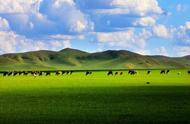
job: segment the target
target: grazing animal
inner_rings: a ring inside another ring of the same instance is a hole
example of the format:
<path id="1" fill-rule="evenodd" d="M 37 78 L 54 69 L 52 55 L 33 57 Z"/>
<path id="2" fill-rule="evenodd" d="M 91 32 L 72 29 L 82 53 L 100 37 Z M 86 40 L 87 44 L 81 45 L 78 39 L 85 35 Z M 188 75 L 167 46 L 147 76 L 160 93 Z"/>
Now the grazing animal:
<path id="1" fill-rule="evenodd" d="M 146 84 L 150 84 L 150 82 L 146 82 Z"/>
<path id="2" fill-rule="evenodd" d="M 43 72 L 39 72 L 39 76 L 42 76 L 43 74 Z"/>
<path id="3" fill-rule="evenodd" d="M 46 72 L 46 76 L 50 76 L 51 73 L 50 72 Z"/>
<path id="4" fill-rule="evenodd" d="M 66 71 L 66 75 L 67 75 L 71 72 L 68 71 Z"/>
<path id="5" fill-rule="evenodd" d="M 149 69 L 147 72 L 147 75 L 151 74 L 151 71 Z"/>
<path id="6" fill-rule="evenodd" d="M 15 72 L 14 71 L 13 76 L 15 76 L 19 73 L 17 72 Z"/>
<path id="7" fill-rule="evenodd" d="M 87 71 L 86 74 L 86 76 L 93 74 L 91 73 L 93 72 Z"/>
<path id="8" fill-rule="evenodd" d="M 37 75 L 37 73 L 35 72 L 32 74 L 35 78 Z"/>
<path id="9" fill-rule="evenodd" d="M 70 71 L 70 75 L 73 75 L 71 74 L 75 71 Z"/>
<path id="10" fill-rule="evenodd" d="M 128 74 L 133 75 L 137 74 L 137 71 L 133 70 L 130 70 L 129 69 Z"/>
<path id="11" fill-rule="evenodd" d="M 12 72 L 10 72 L 9 71 L 8 76 L 10 76 L 14 73 Z"/>
<path id="12" fill-rule="evenodd" d="M 123 75 L 123 72 L 120 72 L 120 75 Z"/>
<path id="13" fill-rule="evenodd" d="M 60 75 L 60 72 L 58 71 L 57 70 L 55 75 L 57 76 Z"/>
<path id="14" fill-rule="evenodd" d="M 3 75 L 3 76 L 7 76 L 8 74 L 8 72 L 4 72 Z"/>
<path id="15" fill-rule="evenodd" d="M 160 73 L 161 74 L 165 74 L 167 72 L 165 70 L 161 70 Z"/>
<path id="16" fill-rule="evenodd" d="M 110 76 L 108 75 L 113 75 L 113 72 L 112 71 L 108 71 L 107 75 Z"/>
<path id="17" fill-rule="evenodd" d="M 62 71 L 62 75 L 63 75 L 67 72 L 64 71 Z"/>
<path id="18" fill-rule="evenodd" d="M 29 74 L 27 72 L 23 72 L 23 75 L 27 76 Z"/>
<path id="19" fill-rule="evenodd" d="M 190 70 L 186 73 L 190 74 Z"/>
<path id="20" fill-rule="evenodd" d="M 166 73 L 167 74 L 171 71 L 169 70 L 167 70 Z"/>
<path id="21" fill-rule="evenodd" d="M 118 72 L 115 72 L 115 75 L 118 75 Z"/>
<path id="22" fill-rule="evenodd" d="M 22 75 L 22 72 L 18 72 L 19 76 Z"/>

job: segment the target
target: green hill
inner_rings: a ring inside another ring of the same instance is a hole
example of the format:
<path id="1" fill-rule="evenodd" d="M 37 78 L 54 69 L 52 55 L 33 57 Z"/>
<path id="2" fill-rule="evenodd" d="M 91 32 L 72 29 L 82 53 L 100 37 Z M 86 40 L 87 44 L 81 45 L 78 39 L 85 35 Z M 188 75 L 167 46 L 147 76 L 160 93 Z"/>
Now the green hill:
<path id="1" fill-rule="evenodd" d="M 53 51 L 44 51 L 46 50 L 30 52 L 13 54 L 5 54 L 0 56 L 0 70 L 43 70 L 66 69 L 124 69 L 128 68 L 145 69 L 150 68 L 148 69 L 167 68 L 190 68 L 190 56 L 180 57 L 176 58 L 178 57 L 173 58 L 164 56 L 145 56 L 128 51 L 122 50 L 117 51 L 111 50 L 106 51 L 102 52 L 93 53 L 89 53 L 82 51 L 74 49 L 70 49 L 68 48 L 57 52 Z"/>

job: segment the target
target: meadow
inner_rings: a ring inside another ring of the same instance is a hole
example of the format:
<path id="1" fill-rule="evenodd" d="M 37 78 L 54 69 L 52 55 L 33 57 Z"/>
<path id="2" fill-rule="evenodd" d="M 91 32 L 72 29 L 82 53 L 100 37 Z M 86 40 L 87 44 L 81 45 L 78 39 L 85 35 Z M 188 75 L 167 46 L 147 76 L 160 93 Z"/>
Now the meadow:
<path id="1" fill-rule="evenodd" d="M 169 124 L 190 123 L 189 117 L 190 113 L 190 75 L 187 74 L 187 70 L 172 70 L 167 74 L 160 75 L 160 70 L 152 70 L 152 74 L 148 75 L 146 74 L 147 70 L 138 70 L 138 75 L 128 75 L 127 72 L 123 71 L 123 75 L 107 76 L 107 71 L 100 71 L 94 72 L 86 77 L 85 72 L 75 72 L 71 75 L 65 75 L 55 76 L 55 74 L 51 74 L 51 76 L 10 76 L 4 77 L 0 74 L 0 123 L 5 124 L 57 124 L 55 123 L 67 124 L 124 124 L 122 123 L 136 124 L 161 123 L 159 124 L 167 123 Z"/>

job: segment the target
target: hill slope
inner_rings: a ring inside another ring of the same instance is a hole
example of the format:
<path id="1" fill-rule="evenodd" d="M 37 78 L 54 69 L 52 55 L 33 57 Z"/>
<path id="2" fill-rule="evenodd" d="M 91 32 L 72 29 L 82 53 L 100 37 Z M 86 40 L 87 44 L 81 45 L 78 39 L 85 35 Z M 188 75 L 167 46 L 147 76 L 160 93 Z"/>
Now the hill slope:
<path id="1" fill-rule="evenodd" d="M 43 70 L 66 69 L 121 69 L 132 68 L 145 69 L 150 68 L 148 69 L 165 68 L 190 68 L 190 57 L 188 56 L 176 58 L 172 58 L 163 56 L 145 56 L 128 51 L 122 50 L 116 51 L 110 50 L 102 52 L 94 53 L 89 53 L 82 51 L 74 49 L 70 49 L 68 48 L 57 52 L 53 51 L 38 51 L 22 53 L 14 54 L 9 54 L 1 55 L 0 58 L 0 70 Z"/>

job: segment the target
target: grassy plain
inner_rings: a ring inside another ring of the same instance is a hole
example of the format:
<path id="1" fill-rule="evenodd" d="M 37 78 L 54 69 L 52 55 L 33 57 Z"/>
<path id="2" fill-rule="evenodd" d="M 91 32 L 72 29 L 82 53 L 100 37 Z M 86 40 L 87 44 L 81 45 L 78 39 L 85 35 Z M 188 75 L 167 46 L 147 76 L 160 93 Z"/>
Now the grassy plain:
<path id="1" fill-rule="evenodd" d="M 184 123 L 190 123 L 189 117 L 190 113 L 190 75 L 187 74 L 187 70 L 172 70 L 168 75 L 160 75 L 158 70 L 153 70 L 151 74 L 147 76 L 146 71 L 142 70 L 136 75 L 129 75 L 125 71 L 123 75 L 111 76 L 106 75 L 107 72 L 93 72 L 93 75 L 85 76 L 85 72 L 76 72 L 71 75 L 57 76 L 53 74 L 50 76 L 32 77 L 34 76 L 14 76 L 6 77 L 0 76 L 0 123 L 5 124 L 54 124 L 58 123 L 73 124 L 121 124 L 126 123 L 137 124 L 160 123 L 160 124 L 167 123 L 175 124 Z M 148 81 L 151 84 L 147 84 Z"/>

